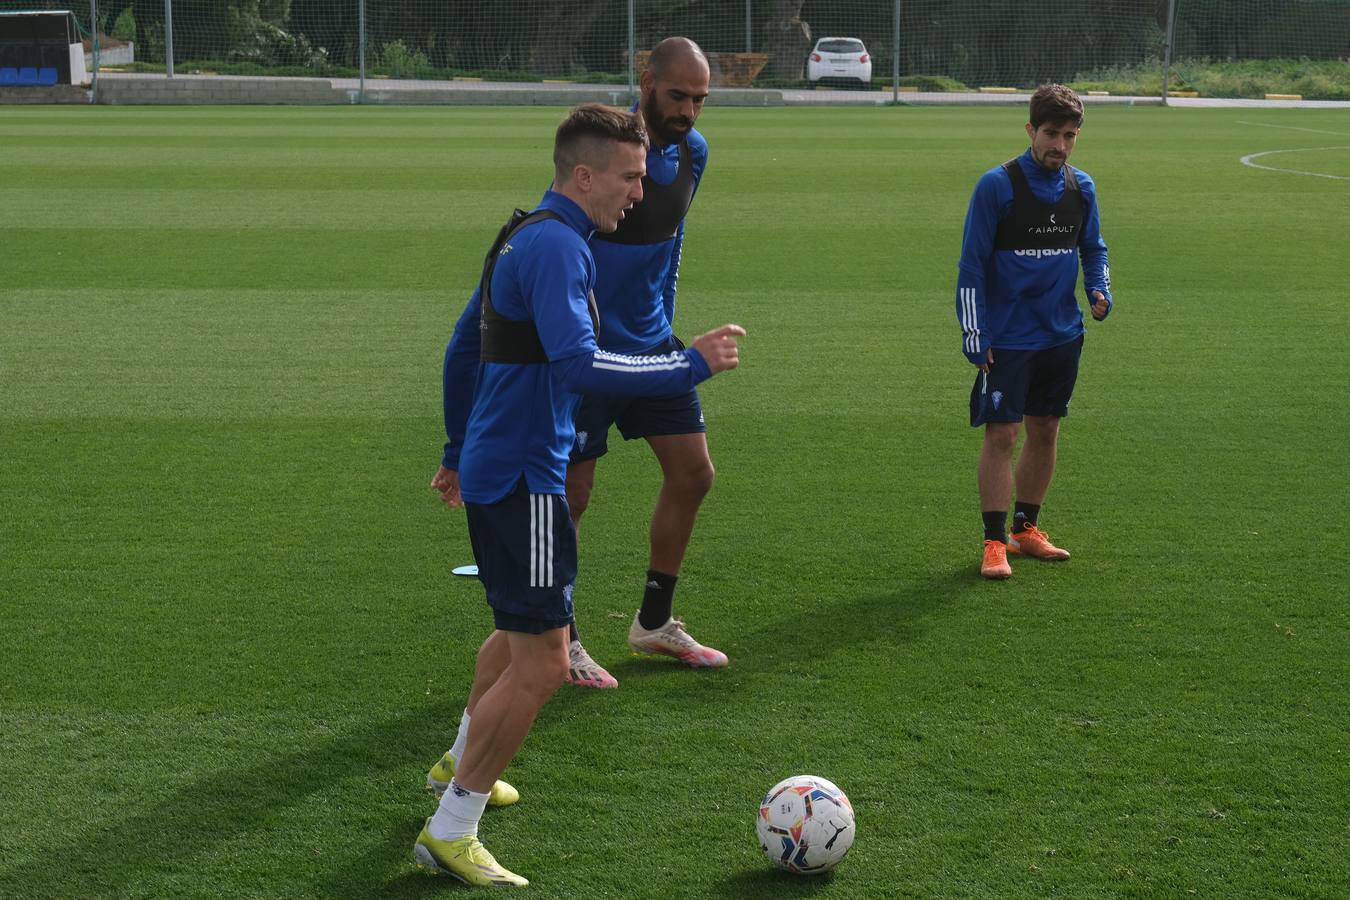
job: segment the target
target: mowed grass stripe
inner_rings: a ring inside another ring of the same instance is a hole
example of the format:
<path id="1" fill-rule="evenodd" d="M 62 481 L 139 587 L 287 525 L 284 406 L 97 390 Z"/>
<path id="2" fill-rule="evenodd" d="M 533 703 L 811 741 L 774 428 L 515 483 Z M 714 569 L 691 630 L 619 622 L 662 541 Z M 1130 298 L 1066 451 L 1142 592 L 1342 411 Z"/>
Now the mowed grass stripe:
<path id="1" fill-rule="evenodd" d="M 1076 158 L 1100 183 L 1119 305 L 1106 325 L 1093 325 L 1045 524 L 1076 556 L 1058 567 L 1017 560 L 1010 583 L 986 584 L 973 571 L 980 533 L 973 470 L 978 437 L 963 421 L 971 370 L 958 353 L 952 297 L 964 206 L 977 174 L 1021 150 L 1020 110 L 708 110 L 713 163 L 690 218 L 676 319 L 685 338 L 725 320 L 746 323 L 745 366 L 703 389 L 718 477 L 687 558 L 676 607 L 699 636 L 732 655 L 730 670 L 700 673 L 628 656 L 623 642 L 646 565 L 646 525 L 660 477 L 645 447 L 613 439 L 584 528 L 576 608 L 589 647 L 623 682 L 619 692 L 560 691 L 509 774 L 527 802 L 484 820 L 485 839 L 543 897 L 987 896 L 1336 896 L 1350 892 L 1339 801 L 1350 789 L 1339 747 L 1350 712 L 1350 616 L 1339 601 L 1337 510 L 1350 501 L 1334 399 L 1350 369 L 1334 343 L 1350 316 L 1335 297 L 1340 265 L 1329 238 L 1350 224 L 1342 185 L 1242 168 L 1238 156 L 1313 138 L 1240 124 L 1255 113 L 1093 108 Z M 548 181 L 547 143 L 561 110 L 127 109 L 15 110 L 0 131 L 25 141 L 0 196 L 16 214 L 8 227 L 0 321 L 0 595 L 0 778 L 17 800 L 0 806 L 0 894 L 137 895 L 418 896 L 438 887 L 411 870 L 408 848 L 432 805 L 418 790 L 426 768 L 449 741 L 488 616 L 478 585 L 446 574 L 470 555 L 461 515 L 445 511 L 425 487 L 439 457 L 439 356 L 493 231 L 510 206 L 530 204 Z M 858 805 L 860 836 L 850 860 L 823 882 L 791 882 L 767 870 L 751 837 L 754 805 L 768 784 L 800 770 L 835 778 Z M 1335 130 L 1336 112 L 1259 112 L 1260 120 Z M 126 206 L 77 215 L 80 194 Z M 136 147 L 80 145 L 99 131 Z"/>

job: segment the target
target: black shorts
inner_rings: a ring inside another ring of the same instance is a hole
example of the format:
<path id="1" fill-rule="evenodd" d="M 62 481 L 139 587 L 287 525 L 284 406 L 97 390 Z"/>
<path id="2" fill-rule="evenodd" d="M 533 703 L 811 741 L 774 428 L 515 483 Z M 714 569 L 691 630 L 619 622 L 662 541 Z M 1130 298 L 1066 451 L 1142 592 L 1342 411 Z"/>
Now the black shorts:
<path id="1" fill-rule="evenodd" d="M 610 426 L 616 423 L 625 440 L 668 435 L 678 435 L 706 432 L 698 391 L 691 390 L 686 393 L 661 397 L 620 397 L 585 395 L 575 418 L 576 440 L 569 459 L 572 463 L 600 458 L 608 451 L 607 440 Z M 665 345 L 635 355 L 664 355 L 684 348 L 683 343 L 673 336 Z"/>
<path id="2" fill-rule="evenodd" d="M 1068 343 L 1052 348 L 1037 350 L 1011 350 L 994 348 L 994 361 L 988 373 L 978 372 L 971 392 L 970 405 L 971 425 L 1021 422 L 1025 415 L 1065 417 L 1076 381 L 1083 342 L 1082 335 Z"/>
<path id="3" fill-rule="evenodd" d="M 572 597 L 577 568 L 577 540 L 565 497 L 554 494 L 532 494 L 523 477 L 509 496 L 494 504 L 465 503 L 469 533 L 479 572 L 497 629 L 537 634 L 571 625 L 573 618 Z"/>

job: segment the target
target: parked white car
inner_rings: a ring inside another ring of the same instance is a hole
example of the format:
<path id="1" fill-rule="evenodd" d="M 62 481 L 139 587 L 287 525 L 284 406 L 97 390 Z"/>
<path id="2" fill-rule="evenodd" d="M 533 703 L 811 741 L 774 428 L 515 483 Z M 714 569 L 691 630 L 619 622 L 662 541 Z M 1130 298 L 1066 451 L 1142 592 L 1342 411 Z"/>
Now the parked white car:
<path id="1" fill-rule="evenodd" d="M 871 83 L 872 64 L 871 58 L 861 40 L 854 38 L 825 37 L 818 40 L 807 59 L 807 79 L 812 88 L 823 82 L 847 82 L 866 85 Z"/>

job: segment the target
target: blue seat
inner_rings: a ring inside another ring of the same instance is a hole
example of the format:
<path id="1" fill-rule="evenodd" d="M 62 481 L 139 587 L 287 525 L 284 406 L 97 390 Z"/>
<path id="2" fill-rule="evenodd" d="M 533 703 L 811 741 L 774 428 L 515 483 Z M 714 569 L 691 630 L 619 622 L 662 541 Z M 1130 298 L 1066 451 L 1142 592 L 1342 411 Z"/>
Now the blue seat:
<path id="1" fill-rule="evenodd" d="M 38 82 L 38 76 L 36 67 L 23 67 L 18 70 L 18 79 L 17 83 L 21 85 L 36 85 Z"/>
<path id="2" fill-rule="evenodd" d="M 0 69 L 0 85 L 13 85 L 18 83 L 18 72 L 17 68 L 11 67 L 4 67 Z"/>
<path id="3" fill-rule="evenodd" d="M 37 78 L 37 83 L 40 85 L 48 86 L 57 84 L 58 72 L 55 67 L 43 67 L 38 69 Z"/>

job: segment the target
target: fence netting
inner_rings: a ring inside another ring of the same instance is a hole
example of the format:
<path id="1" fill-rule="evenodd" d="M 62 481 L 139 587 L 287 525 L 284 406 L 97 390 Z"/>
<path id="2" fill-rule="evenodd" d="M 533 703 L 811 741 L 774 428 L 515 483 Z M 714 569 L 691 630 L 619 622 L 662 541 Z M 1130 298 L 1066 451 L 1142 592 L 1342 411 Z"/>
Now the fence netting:
<path id="1" fill-rule="evenodd" d="M 1170 91 L 1243 98 L 1280 90 L 1314 99 L 1350 99 L 1350 0 L 807 0 L 92 0 L 0 0 L 0 10 L 69 8 L 90 38 L 98 34 L 102 68 L 128 71 L 427 80 L 627 82 L 645 51 L 666 35 L 688 35 L 710 53 L 717 85 L 790 89 L 809 88 L 807 60 L 820 38 L 852 38 L 863 42 L 871 62 L 870 79 L 850 85 L 859 90 L 891 90 L 895 80 L 906 91 L 941 92 L 956 100 L 1058 80 L 1083 90 L 1156 97 L 1161 91 L 1170 46 Z"/>

